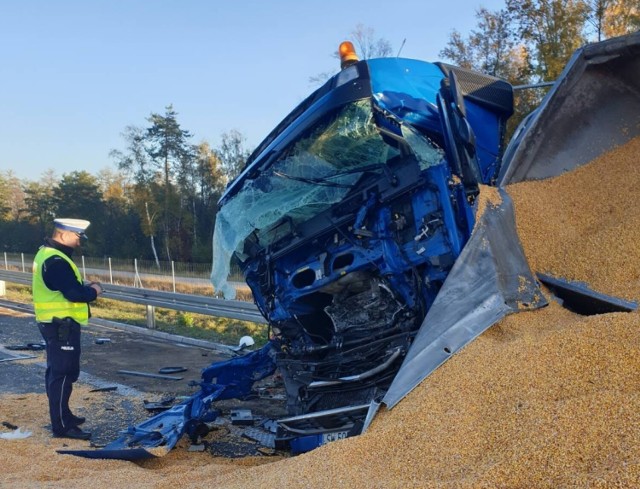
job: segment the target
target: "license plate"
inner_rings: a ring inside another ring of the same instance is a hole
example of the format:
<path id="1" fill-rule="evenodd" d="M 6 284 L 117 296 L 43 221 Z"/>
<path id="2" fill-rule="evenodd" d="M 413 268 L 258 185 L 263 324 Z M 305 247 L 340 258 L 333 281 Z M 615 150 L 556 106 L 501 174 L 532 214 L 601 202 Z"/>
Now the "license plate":
<path id="1" fill-rule="evenodd" d="M 321 445 L 323 445 L 334 441 L 343 439 L 347 438 L 348 434 L 348 431 L 340 431 L 338 432 L 324 433 L 322 436 L 322 440 Z"/>

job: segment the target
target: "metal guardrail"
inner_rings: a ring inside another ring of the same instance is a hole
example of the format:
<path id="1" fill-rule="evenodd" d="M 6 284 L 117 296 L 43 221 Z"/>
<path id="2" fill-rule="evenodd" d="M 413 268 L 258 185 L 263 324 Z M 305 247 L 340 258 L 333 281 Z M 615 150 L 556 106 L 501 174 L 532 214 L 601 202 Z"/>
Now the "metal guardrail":
<path id="1" fill-rule="evenodd" d="M 244 301 L 219 299 L 198 295 L 176 293 L 108 284 L 104 284 L 102 297 L 115 300 L 140 304 L 147 306 L 147 324 L 149 328 L 153 329 L 155 325 L 154 314 L 154 308 L 157 307 L 206 315 L 254 322 L 263 324 L 267 323 L 255 305 Z M 25 285 L 32 285 L 32 273 L 0 270 L 0 280 Z"/>

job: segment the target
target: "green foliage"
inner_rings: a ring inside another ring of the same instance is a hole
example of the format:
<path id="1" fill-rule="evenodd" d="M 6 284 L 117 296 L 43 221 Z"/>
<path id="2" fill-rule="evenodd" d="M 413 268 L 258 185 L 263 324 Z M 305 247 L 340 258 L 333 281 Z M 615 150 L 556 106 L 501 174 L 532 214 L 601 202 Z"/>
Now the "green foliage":
<path id="1" fill-rule="evenodd" d="M 553 81 L 559 76 L 574 52 L 591 38 L 599 40 L 603 37 L 628 33 L 640 28 L 640 6 L 637 0 L 506 0 L 505 8 L 494 12 L 481 7 L 476 13 L 477 27 L 466 37 L 454 30 L 440 55 L 461 67 L 473 69 L 506 79 L 515 86 L 535 84 L 541 81 Z M 548 89 L 534 89 L 518 91 L 515 97 L 515 113 L 508 122 L 507 140 L 519 122 L 539 104 Z"/>
<path id="2" fill-rule="evenodd" d="M 217 153 L 220 163 L 221 168 L 229 181 L 233 180 L 242 170 L 248 158 L 250 153 L 245 149 L 244 144 L 245 139 L 239 131 L 233 130 L 222 134 L 222 141 L 219 149 Z"/>
<path id="3" fill-rule="evenodd" d="M 178 324 L 182 326 L 193 327 L 195 324 L 195 320 L 193 314 L 192 314 L 188 312 L 179 312 L 177 317 L 178 323 Z"/>
<path id="4" fill-rule="evenodd" d="M 607 37 L 614 37 L 632 33 L 640 30 L 640 3 L 636 0 L 592 0 L 592 17 L 595 25 L 598 32 Z M 598 15 L 602 16 L 601 20 Z"/>
<path id="5" fill-rule="evenodd" d="M 222 142 L 220 148 L 212 149 L 207 142 L 196 145 L 190 144 L 191 133 L 181 128 L 176 112 L 170 104 L 163 115 L 154 113 L 147 119 L 151 126 L 144 129 L 133 126 L 127 127 L 123 135 L 127 144 L 126 151 L 113 150 L 111 154 L 120 168 L 133 180 L 130 194 L 130 208 L 135 210 L 142 233 L 148 238 L 147 242 L 156 262 L 161 257 L 166 260 L 190 261 L 204 257 L 209 261 L 211 256 L 211 238 L 217 203 L 227 182 L 244 166 L 249 153 L 244 147 L 244 137 L 237 131 L 231 131 L 222 135 Z"/>
<path id="6" fill-rule="evenodd" d="M 223 133 L 221 146 L 213 149 L 206 141 L 196 145 L 190 144 L 191 133 L 181 128 L 173 107 L 168 105 L 164 114 L 151 113 L 148 127 L 127 126 L 123 133 L 125 149 L 114 149 L 110 153 L 118 168 L 119 172 L 103 171 L 96 176 L 84 171 L 74 171 L 59 178 L 51 171 L 46 172 L 39 181 L 21 181 L 8 172 L 0 174 L 0 249 L 9 252 L 35 252 L 44 237 L 50 235 L 55 217 L 75 217 L 92 221 L 88 232 L 90 239 L 83 249 L 84 256 L 108 256 L 114 258 L 131 258 L 175 261 L 211 263 L 211 242 L 218 201 L 228 182 L 244 166 L 250 151 L 246 149 L 244 136 L 238 131 Z"/>
<path id="7" fill-rule="evenodd" d="M 11 208 L 9 199 L 10 195 L 9 190 L 9 183 L 7 178 L 0 172 L 0 221 L 5 221 L 9 219 L 9 213 Z"/>
<path id="8" fill-rule="evenodd" d="M 38 226 L 44 232 L 45 228 L 51 228 L 53 220 L 57 214 L 56 202 L 54 195 L 57 186 L 57 182 L 26 182 L 24 189 L 25 193 L 26 217 L 27 221 Z"/>

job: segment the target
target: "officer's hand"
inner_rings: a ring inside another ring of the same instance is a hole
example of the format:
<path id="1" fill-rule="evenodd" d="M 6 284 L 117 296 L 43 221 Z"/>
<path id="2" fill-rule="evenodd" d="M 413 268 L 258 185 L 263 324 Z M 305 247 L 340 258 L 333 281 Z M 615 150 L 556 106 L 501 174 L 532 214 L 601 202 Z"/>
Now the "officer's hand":
<path id="1" fill-rule="evenodd" d="M 103 290 L 101 285 L 97 282 L 93 282 L 88 285 L 96 290 L 97 295 L 99 295 L 103 293 Z"/>

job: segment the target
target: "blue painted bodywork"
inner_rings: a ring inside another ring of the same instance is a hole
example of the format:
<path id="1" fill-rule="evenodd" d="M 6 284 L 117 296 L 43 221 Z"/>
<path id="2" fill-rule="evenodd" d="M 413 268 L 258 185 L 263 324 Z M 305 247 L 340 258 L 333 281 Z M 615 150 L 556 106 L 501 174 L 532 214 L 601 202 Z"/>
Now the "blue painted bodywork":
<path id="1" fill-rule="evenodd" d="M 267 171 L 289 149 L 323 119 L 355 100 L 368 100 L 378 128 L 414 152 L 412 167 L 389 165 L 385 170 L 401 180 L 403 173 L 414 181 L 399 183 L 407 187 L 406 195 L 386 197 L 393 190 L 383 183 L 374 188 L 363 186 L 363 190 L 369 193 L 357 209 L 350 224 L 358 230 L 366 219 L 371 235 L 365 237 L 346 231 L 334 242 L 318 239 L 314 228 L 314 240 L 305 242 L 304 247 L 270 255 L 266 246 L 258 255 L 240 262 L 261 312 L 274 324 L 313 312 L 313 306 L 302 305 L 301 300 L 352 272 L 373 269 L 392 284 L 394 290 L 408 307 L 414 308 L 419 300 L 427 310 L 440 284 L 466 242 L 474 225 L 474 199 L 477 189 L 467 189 L 456 175 L 449 156 L 455 149 L 447 146 L 445 119 L 440 109 L 442 84 L 446 77 L 441 66 L 417 60 L 397 58 L 384 58 L 366 61 L 347 69 L 351 74 L 340 73 L 324 87 L 302 104 L 304 110 L 294 111 L 286 120 L 288 124 L 280 128 L 255 152 L 241 176 L 231 184 L 221 201 L 221 210 L 253 179 Z M 470 99 L 465 102 L 466 119 L 475 136 L 475 154 L 471 162 L 481 170 L 479 184 L 488 184 L 496 173 L 500 155 L 502 127 L 509 114 L 489 109 Z M 442 151 L 441 161 L 419 169 L 419 150 L 406 141 L 402 126 L 415 138 Z M 412 238 L 399 241 L 393 234 L 395 213 L 400 199 L 404 199 L 410 207 L 406 224 L 411 230 Z M 434 287 L 424 287 L 418 297 L 409 272 L 416 267 L 422 267 L 420 280 Z M 349 253 L 351 263 L 345 267 L 333 267 L 334 260 Z M 345 227 L 331 222 L 325 229 L 325 235 L 341 232 Z M 268 260 L 269 284 L 264 286 L 264 259 Z M 432 229 L 425 231 L 425 218 L 432 221 Z M 277 243 L 270 243 L 271 248 L 277 248 Z M 383 180 L 386 172 L 380 172 Z"/>
<path id="2" fill-rule="evenodd" d="M 131 426 L 122 432 L 120 437 L 99 450 L 63 450 L 59 452 L 89 458 L 137 460 L 159 456 L 158 448 L 168 451 L 173 448 L 183 435 L 187 434 L 195 440 L 202 424 L 214 421 L 220 413 L 211 406 L 214 402 L 229 399 L 243 399 L 250 395 L 254 383 L 272 374 L 275 370 L 275 350 L 279 349 L 275 343 L 270 342 L 260 349 L 242 356 L 214 363 L 202 370 L 201 380 L 197 385 L 201 389 L 185 400 L 135 426 Z"/>
<path id="3" fill-rule="evenodd" d="M 450 66 L 400 58 L 384 58 L 359 62 L 337 74 L 290 113 L 252 154 L 243 172 L 229 187 L 221 199 L 214 236 L 213 286 L 227 295 L 234 293 L 226 284 L 230 259 L 240 266 L 260 310 L 285 348 L 277 357 L 287 388 L 289 412 L 297 415 L 372 399 L 387 387 L 401 361 L 393 362 L 386 371 L 371 373 L 398 348 L 405 352 L 475 226 L 476 197 L 481 185 L 492 184 L 498 172 L 505 124 L 512 111 L 512 87 L 502 80 Z M 357 387 L 343 379 L 366 377 Z"/>
<path id="4" fill-rule="evenodd" d="M 277 434 L 296 454 L 322 444 L 323 433 L 358 434 L 362 420 L 345 417 L 350 407 L 380 399 L 392 382 L 425 317 L 474 228 L 477 196 L 481 185 L 492 183 L 499 170 L 504 125 L 512 110 L 512 88 L 502 80 L 444 65 L 398 58 L 361 61 L 341 71 L 299 105 L 260 144 L 237 179 L 231 183 L 222 198 L 216 219 L 212 280 L 216 289 L 232 296 L 234 290 L 226 283 L 231 260 L 239 264 L 260 310 L 269 323 L 273 339 L 265 348 L 243 357 L 211 365 L 203 371 L 199 392 L 184 402 L 127 431 L 101 452 L 120 458 L 143 456 L 146 448 L 172 447 L 184 433 L 192 434 L 199 424 L 217 416 L 211 405 L 217 400 L 246 397 L 255 381 L 279 369 L 285 384 L 288 410 L 297 426 L 289 424 Z"/>

